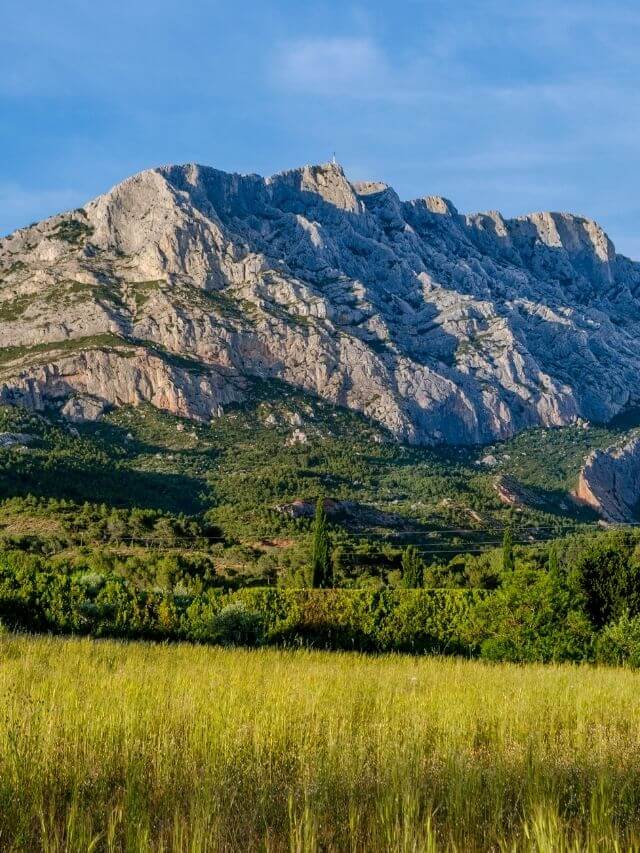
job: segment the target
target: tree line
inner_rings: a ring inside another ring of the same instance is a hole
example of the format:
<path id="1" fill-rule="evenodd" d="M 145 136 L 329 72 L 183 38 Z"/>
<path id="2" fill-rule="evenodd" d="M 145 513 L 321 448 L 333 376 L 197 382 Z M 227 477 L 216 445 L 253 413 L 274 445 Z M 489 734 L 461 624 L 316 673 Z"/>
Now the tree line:
<path id="1" fill-rule="evenodd" d="M 189 588 L 174 577 L 150 582 L 105 570 L 97 571 L 19 551 L 0 552 L 0 619 L 9 629 L 221 643 L 308 645 L 324 648 L 450 653 L 513 661 L 592 661 L 640 666 L 640 536 L 629 530 L 613 530 L 597 535 L 573 537 L 548 547 L 545 562 L 527 560 L 523 549 L 516 552 L 507 534 L 503 543 L 502 566 L 497 585 L 492 589 L 430 588 L 420 585 L 425 568 L 415 548 L 410 546 L 403 552 L 402 586 L 353 589 L 331 586 L 331 562 L 325 515 L 318 509 L 312 547 L 313 588 L 258 587 L 227 591 L 203 579 Z"/>

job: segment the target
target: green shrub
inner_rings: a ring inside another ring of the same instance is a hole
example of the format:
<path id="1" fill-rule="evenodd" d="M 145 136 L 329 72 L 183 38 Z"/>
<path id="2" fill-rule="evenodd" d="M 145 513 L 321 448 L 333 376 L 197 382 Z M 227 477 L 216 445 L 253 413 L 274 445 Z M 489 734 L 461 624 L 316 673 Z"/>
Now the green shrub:
<path id="1" fill-rule="evenodd" d="M 630 617 L 626 612 L 617 621 L 606 626 L 598 637 L 596 648 L 596 661 L 612 665 L 625 665 L 636 668 L 640 667 L 640 616 Z"/>
<path id="2" fill-rule="evenodd" d="M 287 645 L 303 645 L 317 648 L 334 649 L 356 649 L 366 651 L 378 649 L 377 640 L 376 593 L 365 589 L 350 589 L 312 590 L 284 590 L 279 620 L 273 620 L 269 635 L 270 641 Z"/>
<path id="3" fill-rule="evenodd" d="M 464 639 L 466 617 L 472 606 L 484 593 L 467 590 L 280 589 L 272 588 L 247 588 L 232 592 L 209 589 L 199 593 L 179 595 L 168 589 L 145 589 L 114 573 L 75 572 L 62 566 L 50 567 L 41 558 L 11 557 L 0 559 L 0 618 L 10 618 L 12 627 L 34 630 L 134 638 L 181 639 L 211 643 L 253 645 L 263 643 L 370 651 L 467 652 L 471 649 Z"/>
<path id="4" fill-rule="evenodd" d="M 445 653 L 472 653 L 474 643 L 469 643 L 467 637 L 467 625 L 469 614 L 475 604 L 482 600 L 486 592 L 456 589 L 407 590 L 386 590 L 380 594 L 380 610 L 384 615 L 380 618 L 377 635 L 378 645 L 382 650 L 391 651 Z"/>
<path id="5" fill-rule="evenodd" d="M 468 643 L 479 646 L 482 657 L 492 660 L 508 660 L 513 662 L 583 660 L 590 656 L 593 634 L 589 621 L 578 605 L 575 597 L 563 577 L 540 570 L 524 568 L 505 574 L 502 587 L 478 603 L 470 614 L 467 628 Z"/>
<path id="6" fill-rule="evenodd" d="M 249 646 L 256 645 L 260 640 L 262 635 L 260 614 L 247 608 L 246 604 L 241 601 L 231 601 L 217 613 L 212 623 L 211 640 L 222 645 L 242 646 Z"/>
<path id="7" fill-rule="evenodd" d="M 73 245 L 78 245 L 86 241 L 93 233 L 93 227 L 77 219 L 65 219 L 60 222 L 57 227 L 52 233 L 53 237 L 67 242 Z"/>
<path id="8" fill-rule="evenodd" d="M 403 586 L 409 589 L 422 587 L 424 580 L 424 565 L 415 546 L 409 544 L 402 553 L 401 566 Z"/>
<path id="9" fill-rule="evenodd" d="M 505 575 L 498 590 L 464 589 L 347 588 L 307 589 L 258 587 L 227 591 L 211 587 L 186 588 L 180 585 L 152 588 L 106 568 L 99 572 L 21 552 L 0 553 L 0 621 L 10 629 L 137 639 L 180 640 L 227 645 L 276 645 L 364 651 L 480 655 L 486 659 L 520 662 L 589 661 L 640 666 L 640 615 L 625 612 L 598 633 L 584 608 L 586 597 L 574 586 L 575 577 L 525 565 Z"/>

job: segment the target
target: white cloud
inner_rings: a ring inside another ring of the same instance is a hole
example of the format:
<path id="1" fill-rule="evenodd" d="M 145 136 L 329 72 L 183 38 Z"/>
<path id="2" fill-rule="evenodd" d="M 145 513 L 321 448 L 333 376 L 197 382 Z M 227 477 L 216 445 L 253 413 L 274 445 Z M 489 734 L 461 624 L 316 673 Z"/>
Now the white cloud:
<path id="1" fill-rule="evenodd" d="M 331 37 L 327 38 L 307 38 L 291 40 L 281 44 L 274 57 L 273 68 L 276 82 L 289 90 L 318 95 L 349 95 L 357 97 L 377 97 L 389 90 L 389 71 L 385 57 L 373 40 L 367 37 Z"/>

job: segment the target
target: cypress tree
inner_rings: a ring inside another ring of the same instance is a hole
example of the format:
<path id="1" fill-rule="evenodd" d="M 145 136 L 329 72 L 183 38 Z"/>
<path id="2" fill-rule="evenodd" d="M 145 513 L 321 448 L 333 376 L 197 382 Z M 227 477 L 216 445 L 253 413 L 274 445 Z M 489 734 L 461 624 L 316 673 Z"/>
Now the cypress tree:
<path id="1" fill-rule="evenodd" d="M 502 567 L 504 572 L 512 572 L 515 568 L 515 563 L 513 551 L 513 539 L 511 527 L 507 527 L 504 532 L 503 539 L 503 554 Z"/>
<path id="2" fill-rule="evenodd" d="M 423 583 L 424 566 L 414 545 L 409 545 L 404 550 L 402 556 L 402 572 L 403 586 L 406 588 L 421 588 Z"/>
<path id="3" fill-rule="evenodd" d="M 323 499 L 319 497 L 316 505 L 311 556 L 312 576 L 312 585 L 315 588 L 331 586 L 331 571 L 329 545 L 327 529 L 327 521 Z"/>
<path id="4" fill-rule="evenodd" d="M 554 542 L 549 548 L 548 561 L 548 570 L 550 574 L 557 575 L 559 570 L 559 565 L 557 548 Z"/>

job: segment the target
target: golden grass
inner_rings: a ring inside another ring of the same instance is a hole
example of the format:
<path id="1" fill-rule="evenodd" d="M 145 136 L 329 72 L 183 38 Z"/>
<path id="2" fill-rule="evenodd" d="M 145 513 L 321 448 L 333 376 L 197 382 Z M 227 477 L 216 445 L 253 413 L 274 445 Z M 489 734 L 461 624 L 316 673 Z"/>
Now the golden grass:
<path id="1" fill-rule="evenodd" d="M 228 650 L 182 645 L 121 644 L 117 642 L 4 636 L 0 641 L 0 847 L 3 851 L 400 850 L 616 850 L 640 848 L 640 675 L 620 670 L 561 667 L 489 665 L 458 660 L 330 653 Z"/>

